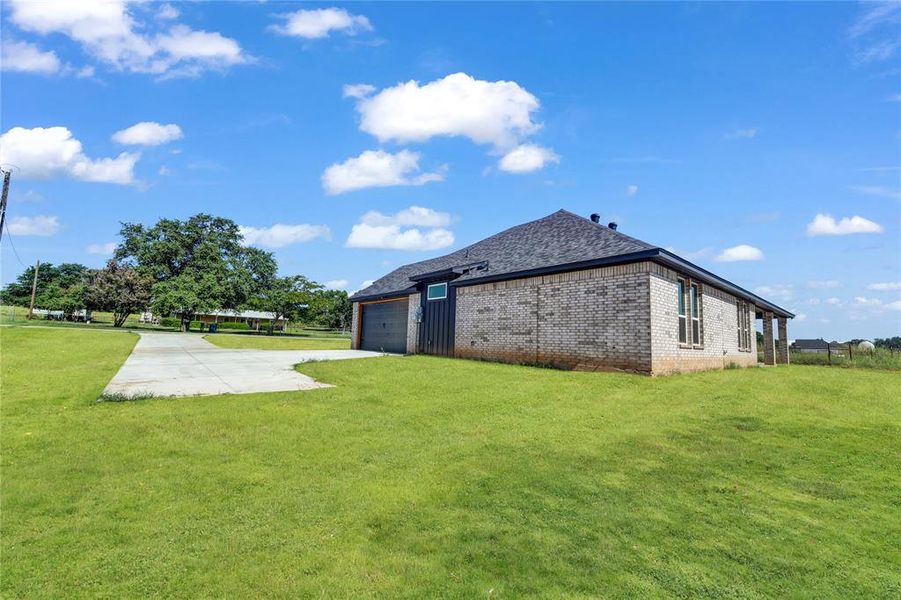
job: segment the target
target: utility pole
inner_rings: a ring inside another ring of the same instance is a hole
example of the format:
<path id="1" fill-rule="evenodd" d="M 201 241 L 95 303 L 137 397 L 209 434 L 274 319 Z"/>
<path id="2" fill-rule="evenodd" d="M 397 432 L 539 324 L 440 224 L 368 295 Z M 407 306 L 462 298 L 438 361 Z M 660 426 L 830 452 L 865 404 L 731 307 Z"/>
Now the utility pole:
<path id="1" fill-rule="evenodd" d="M 9 186 L 11 175 L 11 171 L 7 169 L 0 169 L 3 175 L 2 194 L 0 197 L 0 240 L 2 240 L 2 236 L 5 223 L 5 215 L 7 206 Z"/>
<path id="2" fill-rule="evenodd" d="M 38 275 L 40 264 L 39 259 L 36 263 L 35 268 L 32 287 L 30 305 L 29 311 L 27 319 L 31 320 L 33 316 L 34 302 L 35 304 L 36 287 L 38 279 Z"/>

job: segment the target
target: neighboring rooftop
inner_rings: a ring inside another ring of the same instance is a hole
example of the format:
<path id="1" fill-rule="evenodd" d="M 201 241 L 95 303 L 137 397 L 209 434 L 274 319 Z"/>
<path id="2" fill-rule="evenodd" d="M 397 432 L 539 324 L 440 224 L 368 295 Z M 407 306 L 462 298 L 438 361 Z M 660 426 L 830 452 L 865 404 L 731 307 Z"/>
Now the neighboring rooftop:
<path id="1" fill-rule="evenodd" d="M 750 299 L 784 316 L 794 316 L 783 309 L 659 247 L 631 237 L 621 232 L 562 209 L 545 217 L 510 228 L 464 248 L 443 256 L 402 266 L 378 279 L 374 283 L 351 296 L 352 301 L 398 296 L 415 292 L 417 280 L 425 279 L 430 274 L 454 270 L 460 275 L 454 281 L 456 285 L 529 276 L 534 274 L 632 261 L 654 259 L 660 262 L 677 264 L 702 278 L 715 282 L 742 297 Z"/>
<path id="2" fill-rule="evenodd" d="M 825 350 L 830 346 L 824 339 L 820 338 L 821 339 L 796 339 L 791 345 L 794 349 L 803 350 Z"/>

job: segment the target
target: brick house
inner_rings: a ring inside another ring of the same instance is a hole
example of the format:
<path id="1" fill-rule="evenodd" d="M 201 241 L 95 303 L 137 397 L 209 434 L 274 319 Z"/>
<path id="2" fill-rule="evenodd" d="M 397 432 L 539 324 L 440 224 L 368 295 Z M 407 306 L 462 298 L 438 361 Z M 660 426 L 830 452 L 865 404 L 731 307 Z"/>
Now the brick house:
<path id="1" fill-rule="evenodd" d="M 668 251 L 618 232 L 615 224 L 601 225 L 594 214 L 590 220 L 564 210 L 504 231 L 448 255 L 402 266 L 353 295 L 352 347 L 402 353 L 419 353 L 590 370 L 610 369 L 659 374 L 757 364 L 755 319 L 763 319 L 765 364 L 788 363 L 787 322 L 794 314 Z M 778 321 L 779 341 L 774 340 L 774 319 Z"/>

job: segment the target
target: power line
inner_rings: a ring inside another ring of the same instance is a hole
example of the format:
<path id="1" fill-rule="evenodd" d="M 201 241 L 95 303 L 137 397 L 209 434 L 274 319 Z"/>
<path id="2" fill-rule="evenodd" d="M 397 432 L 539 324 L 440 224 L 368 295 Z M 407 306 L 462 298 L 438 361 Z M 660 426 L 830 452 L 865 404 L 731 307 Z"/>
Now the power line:
<path id="1" fill-rule="evenodd" d="M 5 223 L 5 219 L 11 174 L 11 170 L 7 169 L 0 169 L 3 175 L 2 191 L 2 195 L 0 195 L 0 238 L 2 238 L 3 227 Z"/>
<path id="2" fill-rule="evenodd" d="M 4 224 L 4 228 L 6 231 L 8 240 L 15 256 L 17 260 L 22 267 L 26 267 L 26 266 L 21 259 L 18 254 L 13 242 L 13 237 L 9 230 L 8 224 Z"/>

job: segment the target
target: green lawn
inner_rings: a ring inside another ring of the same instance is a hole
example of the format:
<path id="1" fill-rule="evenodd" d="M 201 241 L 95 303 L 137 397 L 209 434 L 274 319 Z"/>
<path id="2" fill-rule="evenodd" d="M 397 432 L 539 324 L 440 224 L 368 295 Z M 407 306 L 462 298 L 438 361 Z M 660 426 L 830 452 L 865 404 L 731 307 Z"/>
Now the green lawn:
<path id="1" fill-rule="evenodd" d="M 302 365 L 301 371 L 338 387 L 307 392 L 96 403 L 95 399 L 135 341 L 133 334 L 67 329 L 0 329 L 2 392 L 2 570 L 0 597 L 348 597 L 542 597 L 898 597 L 901 592 L 901 377 L 892 372 L 812 367 L 734 370 L 661 378 L 613 374 L 568 372 L 425 357 L 392 357 Z"/>
<path id="2" fill-rule="evenodd" d="M 211 334 L 203 338 L 220 348 L 282 350 L 323 350 L 350 349 L 350 340 L 346 338 L 332 338 L 328 339 L 255 335 Z"/>

